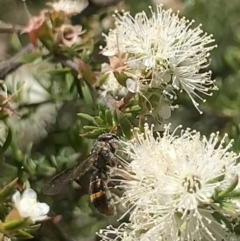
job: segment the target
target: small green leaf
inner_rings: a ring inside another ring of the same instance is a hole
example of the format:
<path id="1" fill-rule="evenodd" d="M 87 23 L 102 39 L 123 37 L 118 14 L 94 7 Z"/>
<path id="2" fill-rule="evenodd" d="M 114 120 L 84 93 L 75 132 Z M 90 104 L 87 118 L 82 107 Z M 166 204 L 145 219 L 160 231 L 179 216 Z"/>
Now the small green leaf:
<path id="1" fill-rule="evenodd" d="M 123 118 L 118 122 L 120 122 L 119 124 L 123 133 L 126 137 L 127 139 L 131 139 L 132 137 L 132 133 L 131 129 L 132 131 L 132 126 L 130 122 L 127 118 Z"/>
<path id="2" fill-rule="evenodd" d="M 98 82 L 100 87 L 101 86 L 107 81 L 107 80 L 109 76 L 109 74 L 105 74 L 102 76 L 101 77 Z"/>
<path id="3" fill-rule="evenodd" d="M 87 114 L 83 113 L 78 113 L 77 115 L 81 118 L 91 122 L 95 124 L 95 120 L 94 117 L 91 116 Z"/>
<path id="4" fill-rule="evenodd" d="M 91 130 L 89 131 L 95 130 L 100 128 L 97 126 L 83 126 L 83 129 L 86 130 Z"/>
<path id="5" fill-rule="evenodd" d="M 18 180 L 18 178 L 15 179 L 0 190 L 0 202 L 4 201 L 14 190 Z"/>
<path id="6" fill-rule="evenodd" d="M 0 158 L 8 148 L 10 146 L 12 139 L 12 132 L 10 128 L 9 127 L 7 137 L 5 141 L 1 147 L 0 148 Z"/>
<path id="7" fill-rule="evenodd" d="M 138 105 L 134 105 L 136 106 L 132 106 L 130 109 L 130 112 L 139 112 L 141 109 L 142 108 Z"/>
<path id="8" fill-rule="evenodd" d="M 50 162 L 53 167 L 57 168 L 58 167 L 58 163 L 55 156 L 53 155 L 51 155 L 50 158 Z"/>
<path id="9" fill-rule="evenodd" d="M 222 181 L 222 179 L 223 181 L 225 177 L 225 173 L 224 173 L 219 176 L 215 178 L 208 181 L 207 183 L 210 184 Z"/>
<path id="10" fill-rule="evenodd" d="M 226 197 L 226 195 L 234 190 L 238 184 L 238 175 L 236 175 L 228 187 L 224 190 L 219 193 L 218 194 L 218 198 L 224 198 L 225 195 Z"/>
<path id="11" fill-rule="evenodd" d="M 103 120 L 105 121 L 105 115 L 104 111 L 100 111 L 99 113 L 99 117 Z"/>
<path id="12" fill-rule="evenodd" d="M 240 199 L 240 190 L 238 189 L 239 190 L 235 190 L 228 194 L 227 197 L 230 198 L 236 198 Z"/>
<path id="13" fill-rule="evenodd" d="M 15 236 L 16 238 L 23 239 L 31 239 L 35 237 L 33 236 L 29 233 L 20 229 L 21 230 L 18 230 L 16 235 Z"/>
<path id="14" fill-rule="evenodd" d="M 87 105 L 92 106 L 94 102 L 93 103 L 93 99 L 88 86 L 86 85 L 88 84 L 84 84 L 83 86 L 82 84 L 82 91 L 84 98 L 85 102 L 86 100 Z"/>
<path id="15" fill-rule="evenodd" d="M 232 232 L 233 230 L 232 231 L 232 226 L 228 219 L 223 215 L 222 214 L 218 212 L 214 212 L 212 215 L 216 221 L 220 224 L 224 223 L 228 230 Z"/>
<path id="16" fill-rule="evenodd" d="M 25 55 L 18 60 L 18 62 L 23 63 L 32 63 L 36 61 L 38 59 L 42 58 L 42 53 L 38 52 L 39 53 L 30 53 Z"/>
<path id="17" fill-rule="evenodd" d="M 107 123 L 111 126 L 113 125 L 113 117 L 110 111 L 107 109 L 105 112 L 105 119 Z"/>
<path id="18" fill-rule="evenodd" d="M 117 124 L 119 120 L 116 108 L 113 113 L 113 116 L 114 124 Z M 118 110 L 118 112 L 119 112 L 119 111 Z"/>
<path id="19" fill-rule="evenodd" d="M 89 213 L 89 214 L 91 213 L 91 209 L 89 205 L 89 200 L 90 202 L 89 197 L 89 195 L 85 195 L 81 197 L 78 202 L 77 205 L 80 209 L 81 211 L 82 209 L 85 213 Z"/>
<path id="20" fill-rule="evenodd" d="M 95 139 L 100 135 L 107 132 L 105 131 L 108 129 L 104 128 L 98 128 L 92 131 L 90 131 L 79 135 L 82 137 L 93 139 Z"/>
<path id="21" fill-rule="evenodd" d="M 20 50 L 22 47 L 22 45 L 19 39 L 18 34 L 14 33 L 13 32 L 11 40 L 11 44 L 15 50 Z"/>
<path id="22" fill-rule="evenodd" d="M 89 85 L 93 86 L 97 83 L 97 79 L 94 73 L 88 65 L 81 60 L 79 59 L 75 59 L 74 61 L 76 62 L 79 68 L 81 74 L 84 79 Z"/>
<path id="23" fill-rule="evenodd" d="M 41 226 L 40 222 L 39 224 L 35 224 L 30 226 L 27 228 L 26 227 L 26 231 L 37 231 Z"/>
<path id="24" fill-rule="evenodd" d="M 15 220 L 5 223 L 3 223 L 3 230 L 7 231 L 11 231 L 20 229 L 25 228 L 31 224 L 32 224 L 32 222 L 30 218 L 24 218 L 22 219 Z"/>
<path id="25" fill-rule="evenodd" d="M 232 215 L 236 214 L 236 204 L 235 203 L 227 202 L 221 202 L 221 208 L 229 213 L 234 214 Z"/>
<path id="26" fill-rule="evenodd" d="M 69 68 L 58 68 L 56 69 L 52 69 L 48 70 L 48 74 L 49 73 L 54 75 L 55 74 L 66 74 L 70 73 L 71 69 Z"/>
<path id="27" fill-rule="evenodd" d="M 100 125 L 104 124 L 104 121 L 101 117 L 97 116 L 95 117 L 94 117 L 97 124 Z"/>

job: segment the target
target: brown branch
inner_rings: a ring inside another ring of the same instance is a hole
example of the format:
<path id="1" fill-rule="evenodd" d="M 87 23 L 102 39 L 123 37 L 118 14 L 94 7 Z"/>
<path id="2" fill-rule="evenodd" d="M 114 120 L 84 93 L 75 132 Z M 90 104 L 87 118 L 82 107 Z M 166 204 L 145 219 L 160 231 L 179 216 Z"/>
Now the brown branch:
<path id="1" fill-rule="evenodd" d="M 79 75 L 79 68 L 78 64 L 71 59 L 68 58 L 64 56 L 59 54 L 55 54 L 54 57 L 54 61 L 60 63 L 64 66 L 69 68 L 75 71 L 77 75 L 78 73 Z"/>
<path id="2" fill-rule="evenodd" d="M 18 34 L 22 33 L 23 27 L 21 26 L 15 25 L 11 25 L 7 24 L 8 27 L 0 27 L 0 34 L 7 34 L 16 33 L 20 33 Z"/>
<path id="3" fill-rule="evenodd" d="M 4 79 L 7 75 L 15 70 L 23 64 L 20 62 L 19 61 L 25 54 L 33 52 L 34 48 L 31 44 L 29 44 L 20 51 L 15 55 L 9 59 L 5 61 L 1 62 L 0 63 L 0 79 Z"/>

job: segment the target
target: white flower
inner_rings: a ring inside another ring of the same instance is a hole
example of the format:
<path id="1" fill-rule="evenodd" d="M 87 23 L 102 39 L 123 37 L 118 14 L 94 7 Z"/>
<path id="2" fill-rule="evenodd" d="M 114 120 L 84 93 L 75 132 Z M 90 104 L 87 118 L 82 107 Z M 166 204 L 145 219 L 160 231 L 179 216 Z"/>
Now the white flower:
<path id="1" fill-rule="evenodd" d="M 130 222 L 121 232 L 120 236 L 124 234 L 127 238 L 121 240 L 142 240 L 155 241 L 159 240 L 168 241 L 187 241 L 210 240 L 212 241 L 227 240 L 232 234 L 223 220 L 218 221 L 213 217 L 217 214 L 224 216 L 226 219 L 229 217 L 219 204 L 214 202 L 214 196 L 218 190 L 223 190 L 229 186 L 231 181 L 228 174 L 233 173 L 236 167 L 236 161 L 239 156 L 229 150 L 231 143 L 224 146 L 226 135 L 218 145 L 219 133 L 213 134 L 208 139 L 197 132 L 188 129 L 184 131 L 180 131 L 180 127 L 176 128 L 170 135 L 170 126 L 165 127 L 165 131 L 163 135 L 158 134 L 157 138 L 154 138 L 153 131 L 146 124 L 144 133 L 140 134 L 135 129 L 133 141 L 123 143 L 125 147 L 124 152 L 128 155 L 131 162 L 126 164 L 127 168 L 131 170 L 129 177 L 121 181 L 120 187 L 125 190 L 122 199 L 122 203 L 129 208 Z M 108 230 L 103 230 L 101 235 L 107 240 Z M 175 134 L 179 131 L 179 135 Z"/>
<path id="2" fill-rule="evenodd" d="M 132 17 L 129 12 L 124 12 L 123 15 L 116 13 L 115 17 L 116 23 L 116 28 L 110 31 L 108 35 L 105 35 L 106 45 L 101 54 L 108 56 L 116 56 L 119 52 L 127 56 L 125 63 L 127 67 L 125 72 L 130 73 L 134 76 L 133 70 L 136 70 L 136 78 L 140 85 L 142 84 L 146 85 L 150 88 L 161 88 L 162 84 L 171 83 L 174 88 L 178 90 L 184 89 L 190 97 L 194 105 L 198 110 L 198 104 L 195 99 L 196 97 L 204 101 L 200 95 L 194 91 L 196 91 L 206 95 L 210 95 L 209 90 L 213 89 L 215 83 L 210 78 L 210 72 L 203 72 L 202 69 L 206 68 L 209 64 L 208 57 L 211 50 L 217 46 L 212 45 L 213 40 L 211 35 L 208 35 L 201 30 L 201 25 L 196 28 L 190 28 L 194 21 L 190 21 L 183 18 L 179 18 L 178 14 L 172 13 L 172 10 L 163 10 L 162 6 L 158 4 L 156 13 L 152 11 L 152 15 L 149 19 L 144 11 Z M 140 78 L 139 71 L 141 72 Z"/>
<path id="3" fill-rule="evenodd" d="M 56 2 L 51 2 L 46 4 L 51 7 L 55 12 L 63 12 L 68 15 L 74 15 L 82 12 L 88 5 L 88 1 L 86 0 L 60 0 Z"/>
<path id="4" fill-rule="evenodd" d="M 18 191 L 12 196 L 12 200 L 21 217 L 25 218 L 30 217 L 33 222 L 40 221 L 41 221 L 47 218 L 47 212 L 48 214 L 50 208 L 49 207 L 46 203 L 43 203 L 37 202 L 37 196 L 35 191 L 31 189 L 26 189 L 21 195 L 19 191 Z"/>

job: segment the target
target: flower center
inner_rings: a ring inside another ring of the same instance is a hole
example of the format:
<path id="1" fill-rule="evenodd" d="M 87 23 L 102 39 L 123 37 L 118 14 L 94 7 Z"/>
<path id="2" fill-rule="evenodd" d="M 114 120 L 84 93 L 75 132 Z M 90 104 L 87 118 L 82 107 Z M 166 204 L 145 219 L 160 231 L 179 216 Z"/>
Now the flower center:
<path id="1" fill-rule="evenodd" d="M 192 193 L 196 193 L 197 191 L 201 189 L 201 185 L 200 178 L 196 176 L 191 174 L 191 175 L 188 176 L 184 178 L 184 179 L 182 183 L 183 188 L 184 186 L 185 191 L 192 194 Z"/>

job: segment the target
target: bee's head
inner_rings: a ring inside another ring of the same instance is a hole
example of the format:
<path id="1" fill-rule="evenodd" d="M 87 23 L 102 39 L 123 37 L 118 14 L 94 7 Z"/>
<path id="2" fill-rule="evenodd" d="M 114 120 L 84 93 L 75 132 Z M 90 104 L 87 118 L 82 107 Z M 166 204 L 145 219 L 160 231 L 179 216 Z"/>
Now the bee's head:
<path id="1" fill-rule="evenodd" d="M 119 147 L 119 140 L 118 136 L 114 135 L 116 134 L 110 133 L 106 133 L 108 134 L 103 134 L 99 136 L 97 140 L 99 141 L 106 142 L 110 145 L 112 151 L 114 154 L 115 150 Z"/>

